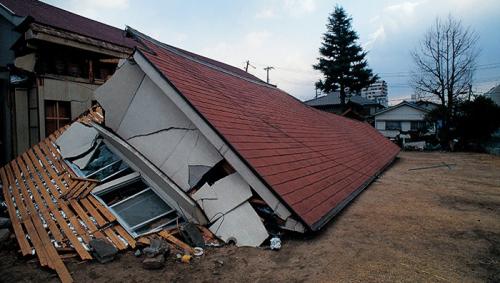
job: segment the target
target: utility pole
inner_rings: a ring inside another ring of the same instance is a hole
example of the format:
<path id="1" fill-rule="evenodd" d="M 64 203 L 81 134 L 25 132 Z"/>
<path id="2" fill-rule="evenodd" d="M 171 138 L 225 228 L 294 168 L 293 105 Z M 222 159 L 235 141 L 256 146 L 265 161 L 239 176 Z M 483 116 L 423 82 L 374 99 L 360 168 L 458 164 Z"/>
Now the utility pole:
<path id="1" fill-rule="evenodd" d="M 468 94 L 468 101 L 472 100 L 471 99 L 472 91 L 472 84 L 469 83 L 468 86 L 469 87 Z"/>
<path id="2" fill-rule="evenodd" d="M 267 83 L 269 83 L 269 71 L 275 68 L 271 66 L 268 66 L 263 69 L 267 72 Z"/>
<path id="3" fill-rule="evenodd" d="M 249 66 L 255 69 L 255 66 L 251 65 L 249 60 L 248 60 L 244 63 L 246 64 L 245 67 L 245 71 L 248 72 L 248 68 Z"/>

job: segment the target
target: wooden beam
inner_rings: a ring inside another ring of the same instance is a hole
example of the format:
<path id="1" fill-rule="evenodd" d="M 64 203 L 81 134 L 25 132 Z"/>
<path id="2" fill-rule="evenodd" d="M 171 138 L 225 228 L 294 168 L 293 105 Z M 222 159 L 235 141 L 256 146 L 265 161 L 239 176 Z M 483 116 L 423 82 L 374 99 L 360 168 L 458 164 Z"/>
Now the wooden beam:
<path id="1" fill-rule="evenodd" d="M 12 185 L 7 181 L 5 170 L 2 166 L 0 169 L 0 176 L 2 181 L 3 187 L 3 192 L 4 198 L 6 202 L 13 228 L 21 250 L 22 256 L 31 255 L 31 246 L 25 236 L 26 236 L 24 232 L 21 224 L 17 215 L 16 210 L 12 201 L 12 197 L 9 191 L 9 187 Z"/>

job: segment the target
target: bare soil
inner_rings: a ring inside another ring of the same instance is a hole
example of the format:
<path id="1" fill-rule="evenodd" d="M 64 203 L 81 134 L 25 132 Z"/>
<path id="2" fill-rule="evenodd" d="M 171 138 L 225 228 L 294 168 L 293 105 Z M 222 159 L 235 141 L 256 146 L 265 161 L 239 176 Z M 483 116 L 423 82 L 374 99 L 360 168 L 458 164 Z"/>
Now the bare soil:
<path id="1" fill-rule="evenodd" d="M 144 270 L 141 266 L 141 259 L 134 257 L 133 252 L 122 253 L 119 259 L 107 264 L 85 263 L 70 259 L 68 266 L 76 282 L 162 282 L 167 281 L 194 282 L 236 282 L 385 282 L 389 281 L 408 282 L 500 282 L 500 157 L 481 154 L 457 153 L 427 153 L 403 152 L 395 163 L 377 180 L 328 225 L 320 232 L 308 235 L 290 235 L 283 239 L 283 248 L 277 252 L 259 248 L 240 248 L 229 246 L 207 250 L 204 256 L 186 264 L 176 262 L 173 254 L 167 261 L 165 268 L 157 271 Z M 20 256 L 16 251 L 17 247 L 13 241 L 10 246 L 0 251 L 0 282 L 59 282 L 53 272 L 39 268 L 38 264 Z M 455 165 L 417 170 L 408 169 L 443 164 Z"/>

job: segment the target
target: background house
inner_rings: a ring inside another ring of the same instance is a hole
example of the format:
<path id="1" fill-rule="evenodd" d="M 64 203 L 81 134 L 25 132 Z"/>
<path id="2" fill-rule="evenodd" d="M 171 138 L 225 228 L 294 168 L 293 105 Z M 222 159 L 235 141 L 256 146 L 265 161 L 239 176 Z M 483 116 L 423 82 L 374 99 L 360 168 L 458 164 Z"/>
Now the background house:
<path id="1" fill-rule="evenodd" d="M 496 104 L 500 106 L 500 84 L 494 87 L 484 94 L 486 96 L 493 100 Z"/>
<path id="2" fill-rule="evenodd" d="M 127 58 L 133 50 L 134 41 L 125 37 L 122 30 L 100 23 L 38 1 L 30 0 L 0 0 L 0 107 L 1 111 L 0 124 L 0 164 L 4 163 L 38 142 L 56 129 L 67 124 L 91 106 L 94 100 L 93 91 L 113 74 L 120 58 Z"/>
<path id="3" fill-rule="evenodd" d="M 408 135 L 414 133 L 425 130 L 429 134 L 435 134 L 436 131 L 434 123 L 430 123 L 425 120 L 426 115 L 438 105 L 431 102 L 420 101 L 418 102 L 410 102 L 404 101 L 396 105 L 382 110 L 374 114 L 375 125 L 376 129 L 380 131 L 385 137 L 393 139 L 402 134 Z"/>
<path id="4" fill-rule="evenodd" d="M 384 108 L 384 106 L 377 102 L 373 100 L 368 99 L 361 96 L 355 95 L 346 98 L 346 107 L 342 107 L 340 101 L 340 96 L 339 92 L 331 92 L 329 94 L 306 101 L 304 102 L 305 104 L 320 110 L 353 118 L 358 120 L 369 121 L 371 116 L 380 110 Z"/>

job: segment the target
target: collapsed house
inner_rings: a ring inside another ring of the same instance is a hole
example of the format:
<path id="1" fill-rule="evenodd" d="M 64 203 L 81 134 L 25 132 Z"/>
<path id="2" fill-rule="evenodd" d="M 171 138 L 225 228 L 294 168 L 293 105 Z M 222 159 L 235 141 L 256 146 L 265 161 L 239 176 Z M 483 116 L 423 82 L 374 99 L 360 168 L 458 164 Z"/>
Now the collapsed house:
<path id="1" fill-rule="evenodd" d="M 94 92 L 98 105 L 86 115 L 48 138 L 0 170 L 3 189 L 18 240 L 23 254 L 30 254 L 32 245 L 37 252 L 54 257 L 53 245 L 63 243 L 76 249 L 82 259 L 87 259 L 88 241 L 95 237 L 105 237 L 121 250 L 134 244 L 141 236 L 164 232 L 183 223 L 194 223 L 204 226 L 220 239 L 241 246 L 259 246 L 272 235 L 287 230 L 301 233 L 320 229 L 365 188 L 394 160 L 400 150 L 368 124 L 320 111 L 307 106 L 281 90 L 237 68 L 159 42 L 129 27 L 126 32 L 139 44 L 130 59 L 121 61 L 114 75 Z M 56 269 L 63 279 L 66 271 Z M 50 267 L 53 263 L 39 260 Z"/>

